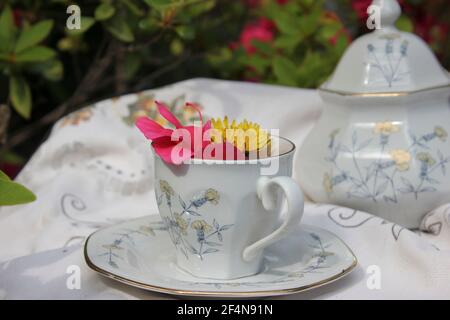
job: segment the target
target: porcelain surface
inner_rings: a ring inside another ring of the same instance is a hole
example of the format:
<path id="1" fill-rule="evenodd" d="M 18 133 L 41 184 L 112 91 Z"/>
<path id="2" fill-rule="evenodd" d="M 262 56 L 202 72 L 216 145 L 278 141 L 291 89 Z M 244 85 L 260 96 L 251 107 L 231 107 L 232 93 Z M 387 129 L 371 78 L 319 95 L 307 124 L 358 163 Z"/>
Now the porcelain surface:
<path id="1" fill-rule="evenodd" d="M 265 252 L 263 270 L 256 275 L 233 280 L 214 280 L 195 277 L 179 268 L 176 263 L 175 251 L 166 226 L 159 216 L 153 215 L 137 219 L 99 230 L 90 236 L 85 245 L 85 259 L 91 268 L 103 275 L 129 285 L 152 291 L 177 295 L 216 297 L 259 297 L 292 294 L 327 284 L 345 276 L 357 265 L 357 260 L 348 247 L 334 235 L 317 227 L 303 225 L 281 241 L 268 247 Z"/>
<path id="2" fill-rule="evenodd" d="M 439 64 L 429 48 L 414 35 L 400 32 L 393 26 L 401 11 L 396 0 L 373 1 L 382 7 L 381 14 L 382 28 L 358 39 L 347 51 L 330 80 L 319 89 L 325 107 L 318 122 L 300 149 L 298 161 L 300 182 L 305 193 L 314 201 L 342 205 L 374 214 L 404 227 L 415 229 L 419 227 L 423 217 L 426 213 L 450 201 L 450 180 L 447 173 L 450 162 L 450 145 L 448 137 L 450 130 L 450 79 L 447 72 Z"/>
<path id="3" fill-rule="evenodd" d="M 287 153 L 265 159 L 265 165 L 260 161 L 243 163 L 227 162 L 201 161 L 178 165 L 168 164 L 155 156 L 155 172 L 156 186 L 155 191 L 160 214 L 168 229 L 171 240 L 177 252 L 177 265 L 194 275 L 219 279 L 233 279 L 257 273 L 262 269 L 263 248 L 286 236 L 299 222 L 303 212 L 303 196 L 298 185 L 291 178 L 293 158 L 295 146 L 287 140 L 280 140 L 286 147 Z M 287 207 L 282 225 L 277 226 L 284 199 L 286 199 Z M 265 175 L 263 167 L 274 167 L 269 177 Z"/>

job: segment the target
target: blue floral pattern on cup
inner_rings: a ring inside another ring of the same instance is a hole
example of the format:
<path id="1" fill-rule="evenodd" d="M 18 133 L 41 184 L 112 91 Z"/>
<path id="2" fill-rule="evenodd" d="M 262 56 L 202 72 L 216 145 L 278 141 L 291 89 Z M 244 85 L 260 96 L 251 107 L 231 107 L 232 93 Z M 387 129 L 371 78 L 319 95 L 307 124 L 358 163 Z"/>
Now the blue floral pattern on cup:
<path id="1" fill-rule="evenodd" d="M 188 259 L 190 255 L 194 255 L 203 260 L 205 255 L 219 252 L 223 241 L 223 233 L 234 225 L 232 224 L 222 225 L 215 219 L 209 222 L 202 218 L 202 214 L 198 211 L 206 205 L 217 205 L 220 199 L 220 195 L 218 191 L 212 188 L 202 191 L 199 196 L 194 197 L 187 202 L 178 194 L 174 190 L 166 180 L 160 180 L 159 185 L 160 193 L 157 192 L 157 201 L 160 211 L 166 205 L 169 215 L 162 218 L 168 230 L 171 239 L 176 248 Z M 180 210 L 176 212 L 174 201 L 178 203 Z M 195 243 L 189 240 L 193 238 L 196 239 Z"/>

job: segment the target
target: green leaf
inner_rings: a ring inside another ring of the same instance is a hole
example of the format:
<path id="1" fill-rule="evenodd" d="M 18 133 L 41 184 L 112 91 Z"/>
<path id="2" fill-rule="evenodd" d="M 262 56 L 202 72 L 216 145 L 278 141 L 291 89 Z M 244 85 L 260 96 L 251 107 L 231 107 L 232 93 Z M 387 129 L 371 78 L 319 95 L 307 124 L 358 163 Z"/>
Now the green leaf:
<path id="1" fill-rule="evenodd" d="M 80 19 L 80 29 L 74 29 L 70 30 L 66 28 L 66 34 L 74 36 L 80 35 L 84 33 L 90 29 L 94 24 L 96 22 L 95 18 L 83 16 Z"/>
<path id="2" fill-rule="evenodd" d="M 82 44 L 82 38 L 79 37 L 81 36 L 73 36 L 67 35 L 69 36 L 64 37 L 59 40 L 57 44 L 57 48 L 61 51 L 76 51 L 80 49 Z"/>
<path id="3" fill-rule="evenodd" d="M 18 53 L 23 51 L 37 44 L 47 37 L 51 30 L 53 26 L 53 20 L 44 20 L 34 25 L 27 29 L 22 30 L 16 44 L 15 48 L 15 52 Z"/>
<path id="4" fill-rule="evenodd" d="M 275 22 L 277 27 L 282 33 L 287 34 L 298 34 L 301 27 L 300 24 L 299 20 L 300 21 L 299 17 L 286 11 L 280 11 L 276 13 L 276 15 Z"/>
<path id="5" fill-rule="evenodd" d="M 272 46 L 266 42 L 264 42 L 257 40 L 252 40 L 252 46 L 256 48 L 258 52 L 259 53 L 270 56 L 271 55 L 272 55 L 274 51 Z"/>
<path id="6" fill-rule="evenodd" d="M 266 58 L 259 55 L 249 55 L 246 59 L 247 64 L 252 67 L 260 74 L 264 73 L 266 69 L 266 68 L 270 66 L 270 60 Z"/>
<path id="7" fill-rule="evenodd" d="M 291 51 L 293 50 L 299 45 L 303 38 L 304 37 L 300 34 L 291 35 L 285 34 L 285 35 L 278 36 L 274 42 L 274 44 L 276 48 L 285 49 Z"/>
<path id="8" fill-rule="evenodd" d="M 306 54 L 299 68 L 298 67 L 297 79 L 298 85 L 303 87 L 312 88 L 323 82 L 332 71 L 335 65 L 335 63 L 332 58 L 332 52 L 326 55 L 310 50 Z"/>
<path id="9" fill-rule="evenodd" d="M 14 24 L 13 15 L 10 7 L 7 4 L 4 8 L 0 16 L 0 52 L 8 52 L 13 49 L 16 29 Z"/>
<path id="10" fill-rule="evenodd" d="M 214 8 L 216 4 L 216 0 L 206 0 L 203 2 L 199 2 L 191 5 L 186 8 L 186 10 L 187 14 L 191 17 L 195 17 L 205 13 L 209 11 Z"/>
<path id="11" fill-rule="evenodd" d="M 36 197 L 32 192 L 22 185 L 15 182 L 4 179 L 0 179 L 0 206 L 5 206 L 23 204 L 35 201 Z"/>
<path id="12" fill-rule="evenodd" d="M 134 36 L 132 30 L 125 20 L 120 16 L 117 15 L 108 20 L 103 22 L 104 25 L 107 30 L 115 37 L 120 40 L 124 42 L 130 42 L 134 41 Z"/>
<path id="13" fill-rule="evenodd" d="M 142 64 L 142 60 L 140 56 L 136 54 L 128 54 L 125 59 L 125 78 L 127 79 L 131 79 L 136 73 L 139 69 Z"/>
<path id="14" fill-rule="evenodd" d="M 274 73 L 279 83 L 286 85 L 294 86 L 297 84 L 296 77 L 296 65 L 291 61 L 284 57 L 278 56 L 273 61 L 272 65 Z"/>
<path id="15" fill-rule="evenodd" d="M 5 61 L 9 60 L 9 59 L 11 56 L 11 54 L 5 53 L 0 52 L 0 61 L 3 61 L 1 60 Z"/>
<path id="16" fill-rule="evenodd" d="M 53 59 L 40 63 L 38 63 L 30 67 L 30 70 L 40 74 L 45 78 L 50 81 L 58 81 L 62 79 L 64 68 L 63 64 L 58 60 Z"/>
<path id="17" fill-rule="evenodd" d="M 148 16 L 139 21 L 139 25 L 138 23 L 139 28 L 143 30 L 148 32 L 152 32 L 158 29 L 159 25 L 158 26 L 159 21 L 154 18 L 150 16 Z"/>
<path id="18" fill-rule="evenodd" d="M 168 0 L 144 0 L 147 5 L 149 5 L 149 6 L 157 9 L 165 6 L 169 5 Z"/>
<path id="19" fill-rule="evenodd" d="M 14 165 L 18 165 L 18 166 L 22 165 L 26 162 L 24 158 L 23 158 L 19 155 L 18 154 L 11 151 L 8 152 L 0 153 L 0 161 L 2 161 L 2 162 Z"/>
<path id="20" fill-rule="evenodd" d="M 20 76 L 12 76 L 10 79 L 9 93 L 13 108 L 23 117 L 27 119 L 30 117 L 31 111 L 32 102 L 31 91 L 26 81 Z"/>
<path id="21" fill-rule="evenodd" d="M 137 5 L 131 0 L 121 0 L 121 1 L 128 9 L 133 15 L 140 17 L 144 15 L 144 11 Z"/>
<path id="22" fill-rule="evenodd" d="M 195 16 L 196 15 L 211 9 L 215 5 L 215 1 L 213 0 L 208 1 L 208 0 L 201 1 L 197 0 L 143 0 L 147 5 L 157 10 L 174 9 L 172 8 L 183 9 L 184 14 L 191 16 L 191 14 Z M 199 6 L 200 5 L 202 6 L 195 8 L 195 6 Z"/>
<path id="23" fill-rule="evenodd" d="M 325 42 L 329 42 L 329 40 L 333 37 L 343 28 L 341 24 L 337 23 L 327 23 L 323 25 L 316 32 L 316 38 L 318 41 Z"/>
<path id="24" fill-rule="evenodd" d="M 412 21 L 411 20 L 411 19 L 404 15 L 403 15 L 398 19 L 397 23 L 397 27 L 402 31 L 407 32 L 413 32 L 414 30 L 414 26 Z"/>
<path id="25" fill-rule="evenodd" d="M 102 3 L 96 8 L 95 13 L 95 18 L 100 21 L 106 20 L 110 18 L 115 14 L 116 10 L 114 6 L 113 6 L 109 3 Z"/>
<path id="26" fill-rule="evenodd" d="M 170 50 L 173 55 L 178 56 L 182 54 L 184 50 L 184 46 L 183 43 L 180 39 L 176 38 L 177 39 L 173 39 L 170 45 Z"/>
<path id="27" fill-rule="evenodd" d="M 349 44 L 349 42 L 348 38 L 345 34 L 341 34 L 337 39 L 337 41 L 334 50 L 333 50 L 338 57 L 340 57 L 345 51 Z"/>
<path id="28" fill-rule="evenodd" d="M 5 173 L 0 170 L 0 180 L 5 180 L 9 181 L 11 180 L 8 175 L 5 174 Z"/>
<path id="29" fill-rule="evenodd" d="M 49 60 L 54 57 L 56 53 L 53 49 L 43 46 L 36 46 L 28 49 L 17 54 L 16 57 L 16 61 L 20 63 L 31 62 L 40 62 Z"/>
<path id="30" fill-rule="evenodd" d="M 209 63 L 215 66 L 215 65 L 219 65 L 224 64 L 231 61 L 233 57 L 233 52 L 227 47 L 223 47 L 208 54 L 206 57 Z M 236 66 L 239 64 L 233 64 Z M 229 70 L 225 70 L 223 71 L 227 71 Z"/>
<path id="31" fill-rule="evenodd" d="M 306 37 L 312 34 L 319 28 L 320 24 L 320 17 L 322 13 L 322 11 L 317 9 L 305 15 L 300 18 L 298 18 L 299 20 L 300 32 Z"/>
<path id="32" fill-rule="evenodd" d="M 178 35 L 183 39 L 187 40 L 191 40 L 195 38 L 195 30 L 193 27 L 189 26 L 180 26 L 175 29 Z"/>

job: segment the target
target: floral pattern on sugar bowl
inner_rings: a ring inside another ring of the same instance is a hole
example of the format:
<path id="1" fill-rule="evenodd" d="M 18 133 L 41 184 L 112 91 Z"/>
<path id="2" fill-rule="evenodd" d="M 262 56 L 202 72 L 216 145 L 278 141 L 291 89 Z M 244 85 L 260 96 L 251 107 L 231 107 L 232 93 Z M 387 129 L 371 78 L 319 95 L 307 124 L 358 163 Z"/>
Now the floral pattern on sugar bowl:
<path id="1" fill-rule="evenodd" d="M 374 44 L 370 43 L 367 46 L 368 57 L 366 63 L 372 71 L 369 74 L 369 83 L 377 85 L 388 85 L 390 88 L 397 84 L 402 84 L 409 83 L 409 72 L 408 67 L 405 61 L 408 55 L 409 42 L 406 40 L 399 41 L 398 37 L 394 35 L 386 35 L 379 39 L 379 43 Z"/>
<path id="2" fill-rule="evenodd" d="M 420 135 L 409 133 L 411 144 L 406 148 L 398 148 L 393 145 L 392 140 L 393 136 L 401 132 L 399 125 L 393 122 L 381 122 L 375 124 L 370 137 L 361 140 L 361 133 L 357 130 L 353 130 L 350 143 L 339 143 L 337 138 L 340 133 L 339 129 L 333 130 L 329 136 L 328 153 L 325 159 L 329 166 L 329 170 L 323 174 L 323 187 L 329 196 L 333 195 L 337 187 L 345 191 L 348 198 L 367 199 L 375 202 L 382 201 L 388 203 L 398 203 L 400 195 L 410 195 L 412 200 L 418 200 L 422 194 L 436 192 L 439 186 L 446 178 L 447 166 L 450 162 L 450 156 L 442 154 L 440 148 L 448 146 L 448 133 L 442 126 L 436 126 L 428 132 Z M 375 159 L 368 162 L 360 155 L 365 152 L 371 152 L 375 151 L 377 155 Z M 345 170 L 340 162 L 344 159 L 350 159 L 351 167 L 347 162 Z M 417 172 L 411 169 L 413 166 L 418 168 Z M 344 153 L 347 157 L 341 157 Z"/>
<path id="3" fill-rule="evenodd" d="M 206 189 L 186 202 L 170 185 L 166 180 L 159 180 L 159 188 L 160 192 L 156 192 L 157 196 L 157 203 L 161 212 L 169 212 L 163 219 L 169 233 L 171 240 L 177 249 L 188 259 L 190 255 L 194 255 L 203 260 L 206 255 L 219 252 L 227 230 L 233 227 L 233 224 L 221 225 L 215 218 L 209 222 L 204 219 L 201 212 L 207 205 L 212 206 L 217 205 L 220 200 L 220 195 L 218 191 L 212 188 Z M 161 210 L 161 206 L 166 206 L 167 210 Z M 215 210 L 210 207 L 209 210 Z"/>

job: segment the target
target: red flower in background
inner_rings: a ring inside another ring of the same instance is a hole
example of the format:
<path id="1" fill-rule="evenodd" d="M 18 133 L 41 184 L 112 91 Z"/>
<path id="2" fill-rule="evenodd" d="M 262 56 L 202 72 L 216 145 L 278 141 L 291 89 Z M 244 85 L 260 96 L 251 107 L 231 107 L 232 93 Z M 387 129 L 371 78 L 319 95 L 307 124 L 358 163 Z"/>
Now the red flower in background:
<path id="1" fill-rule="evenodd" d="M 4 164 L 0 164 L 0 170 L 2 171 L 12 179 L 13 179 L 18 175 L 22 168 L 22 166 L 17 164 L 7 163 L 2 163 Z"/>
<path id="2" fill-rule="evenodd" d="M 364 20 L 368 18 L 367 9 L 370 6 L 372 2 L 372 0 L 353 0 L 351 3 L 351 5 L 353 9 L 356 13 L 359 19 Z"/>
<path id="3" fill-rule="evenodd" d="M 263 17 L 255 22 L 250 23 L 245 26 L 241 33 L 239 42 L 249 54 L 256 53 L 256 48 L 252 44 L 253 41 L 256 40 L 263 42 L 272 42 L 274 37 L 275 26 L 273 22 L 268 19 Z"/>
<path id="4" fill-rule="evenodd" d="M 428 43 L 438 42 L 445 40 L 446 36 L 450 29 L 450 24 L 442 22 L 437 20 L 437 18 L 421 10 L 418 12 L 416 12 L 415 23 L 415 33 L 423 39 Z"/>
<path id="5" fill-rule="evenodd" d="M 21 27 L 23 18 L 23 12 L 19 9 L 14 9 L 13 12 L 13 17 L 14 23 L 16 27 Z"/>
<path id="6" fill-rule="evenodd" d="M 427 42 L 429 43 L 432 39 L 430 30 L 435 26 L 437 22 L 435 18 L 432 16 L 428 14 L 423 14 L 416 20 L 415 32 Z"/>
<path id="7" fill-rule="evenodd" d="M 257 7 L 261 4 L 261 0 L 245 0 L 246 5 L 252 8 L 256 8 Z"/>

